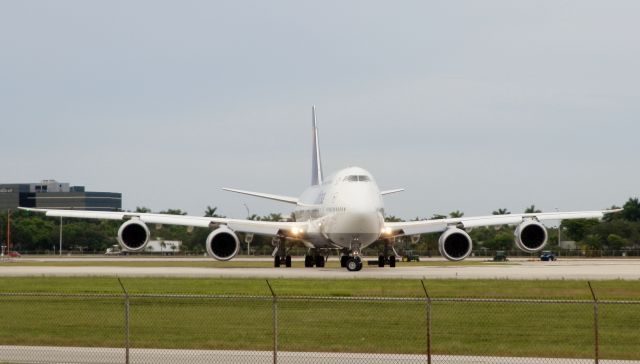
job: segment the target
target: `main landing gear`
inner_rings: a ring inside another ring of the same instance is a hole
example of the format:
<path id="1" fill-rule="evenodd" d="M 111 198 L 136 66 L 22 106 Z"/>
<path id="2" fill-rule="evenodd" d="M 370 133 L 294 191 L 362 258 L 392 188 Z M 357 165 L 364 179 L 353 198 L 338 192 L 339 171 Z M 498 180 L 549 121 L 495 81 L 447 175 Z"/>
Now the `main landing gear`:
<path id="1" fill-rule="evenodd" d="M 325 256 L 321 254 L 315 249 L 310 249 L 305 257 L 305 267 L 310 268 L 314 267 L 323 268 L 325 265 L 326 260 Z"/>
<path id="2" fill-rule="evenodd" d="M 292 267 L 292 260 L 291 255 L 287 254 L 285 243 L 285 239 L 286 238 L 283 237 L 274 239 L 272 243 L 276 247 L 273 253 L 274 261 L 274 267 L 279 267 L 284 266 L 288 268 Z"/>
<path id="3" fill-rule="evenodd" d="M 396 254 L 394 249 L 390 242 L 386 242 L 385 246 L 382 254 L 380 254 L 377 261 L 369 261 L 369 265 L 376 265 L 376 263 L 378 267 L 383 267 L 387 265 L 393 269 L 396 265 Z"/>

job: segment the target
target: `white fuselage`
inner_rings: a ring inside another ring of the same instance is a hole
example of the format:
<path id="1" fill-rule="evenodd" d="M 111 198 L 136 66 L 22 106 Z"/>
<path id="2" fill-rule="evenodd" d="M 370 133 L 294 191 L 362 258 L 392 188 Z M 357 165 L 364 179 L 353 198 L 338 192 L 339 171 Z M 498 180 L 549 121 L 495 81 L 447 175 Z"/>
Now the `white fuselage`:
<path id="1" fill-rule="evenodd" d="M 296 221 L 308 221 L 308 226 L 301 238 L 309 247 L 330 247 L 352 249 L 364 248 L 379 239 L 384 225 L 384 212 L 382 196 L 378 187 L 370 173 L 360 167 L 351 167 L 339 171 L 323 180 L 321 184 L 310 187 L 300 197 L 294 214 Z"/>

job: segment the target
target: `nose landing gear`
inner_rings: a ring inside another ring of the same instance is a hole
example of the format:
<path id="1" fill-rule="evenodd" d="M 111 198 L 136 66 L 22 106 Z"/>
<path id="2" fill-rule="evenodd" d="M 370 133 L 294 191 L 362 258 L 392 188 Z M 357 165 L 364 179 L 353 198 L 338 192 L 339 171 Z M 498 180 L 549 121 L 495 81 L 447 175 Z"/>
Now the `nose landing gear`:
<path id="1" fill-rule="evenodd" d="M 345 251 L 346 254 L 341 257 L 341 266 L 346 267 L 348 271 L 360 271 L 363 266 L 362 260 L 360 256 L 360 243 L 352 243 L 350 251 Z"/>
<path id="2" fill-rule="evenodd" d="M 346 267 L 348 271 L 359 271 L 361 270 L 363 266 L 361 258 L 359 256 L 355 256 L 353 257 L 349 257 L 346 261 Z"/>

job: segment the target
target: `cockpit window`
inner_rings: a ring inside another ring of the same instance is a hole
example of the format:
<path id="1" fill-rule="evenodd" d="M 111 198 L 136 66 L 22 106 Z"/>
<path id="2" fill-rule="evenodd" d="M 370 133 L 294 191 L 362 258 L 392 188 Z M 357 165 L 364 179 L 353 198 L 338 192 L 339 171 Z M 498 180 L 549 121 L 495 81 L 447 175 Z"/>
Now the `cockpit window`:
<path id="1" fill-rule="evenodd" d="M 344 181 L 353 182 L 368 182 L 371 180 L 370 177 L 369 177 L 365 175 L 350 175 L 346 177 L 345 176 Z"/>

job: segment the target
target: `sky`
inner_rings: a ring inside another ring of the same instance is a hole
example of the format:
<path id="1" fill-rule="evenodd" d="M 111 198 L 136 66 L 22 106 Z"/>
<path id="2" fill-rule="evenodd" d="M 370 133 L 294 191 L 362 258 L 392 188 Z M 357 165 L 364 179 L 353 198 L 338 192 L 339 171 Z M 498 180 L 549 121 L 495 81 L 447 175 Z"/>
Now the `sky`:
<path id="1" fill-rule="evenodd" d="M 249 214 L 290 213 L 293 206 L 222 191 L 223 186 L 297 197 L 309 185 L 311 170 L 311 105 L 316 106 L 325 175 L 350 165 L 369 169 L 382 189 L 403 188 L 407 191 L 385 197 L 386 213 L 407 219 L 460 210 L 468 216 L 489 214 L 500 207 L 519 213 L 532 204 L 544 211 L 602 209 L 639 195 L 638 140 L 640 124 L 640 1 L 508 1 L 63 1 L 0 1 L 0 183 L 36 182 L 46 178 L 86 186 L 87 190 L 122 192 L 124 210 L 144 206 L 156 211 L 173 208 L 201 216 L 209 204 L 228 217 L 242 218 Z"/>

